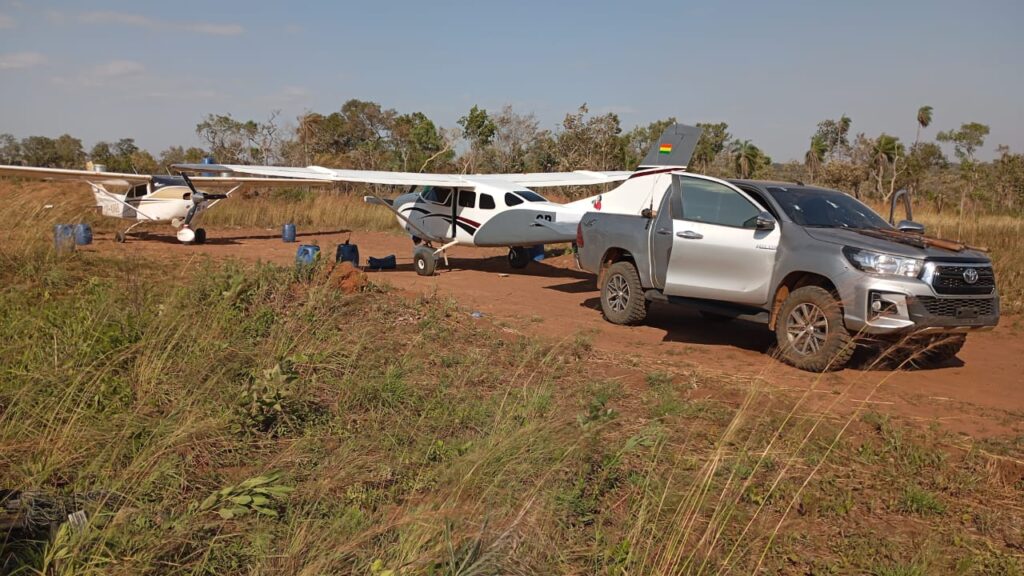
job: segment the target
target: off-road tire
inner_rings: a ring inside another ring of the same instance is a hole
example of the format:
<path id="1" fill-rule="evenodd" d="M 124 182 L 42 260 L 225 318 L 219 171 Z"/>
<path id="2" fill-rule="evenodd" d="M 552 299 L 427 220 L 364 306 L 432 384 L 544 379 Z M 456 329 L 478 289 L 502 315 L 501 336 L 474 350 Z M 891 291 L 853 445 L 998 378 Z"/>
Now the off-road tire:
<path id="1" fill-rule="evenodd" d="M 530 263 L 529 251 L 524 247 L 510 247 L 508 255 L 508 262 L 511 268 L 516 269 L 523 269 Z"/>
<path id="2" fill-rule="evenodd" d="M 425 276 L 432 276 L 436 268 L 437 260 L 433 250 L 426 246 L 420 246 L 415 249 L 413 255 L 413 261 L 414 267 L 418 275 Z"/>
<path id="3" fill-rule="evenodd" d="M 820 372 L 843 369 L 855 351 L 854 341 L 845 327 L 840 302 L 827 290 L 817 286 L 806 286 L 791 292 L 782 305 L 777 315 L 775 328 L 778 355 L 785 362 L 802 370 Z M 813 330 L 791 338 L 790 334 L 801 325 L 799 321 L 800 317 L 808 318 Z M 819 330 L 824 319 L 824 334 Z M 794 311 L 799 308 L 799 312 L 794 317 Z"/>
<path id="4" fill-rule="evenodd" d="M 645 320 L 648 310 L 649 304 L 644 293 L 637 270 L 631 262 L 625 261 L 613 263 L 604 274 L 604 281 L 601 287 L 601 307 L 604 318 L 611 323 L 622 325 L 637 325 Z"/>

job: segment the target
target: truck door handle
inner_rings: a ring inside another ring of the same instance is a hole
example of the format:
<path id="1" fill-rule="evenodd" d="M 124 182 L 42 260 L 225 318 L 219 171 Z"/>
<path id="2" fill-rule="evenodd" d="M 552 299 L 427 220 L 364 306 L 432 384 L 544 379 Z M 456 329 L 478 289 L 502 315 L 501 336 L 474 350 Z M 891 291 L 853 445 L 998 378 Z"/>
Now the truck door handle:
<path id="1" fill-rule="evenodd" d="M 692 231 L 686 230 L 688 231 L 684 231 L 676 233 L 676 236 L 685 239 L 702 239 L 703 235 L 699 233 Z"/>
<path id="2" fill-rule="evenodd" d="M 668 235 L 672 233 L 673 232 L 669 229 L 656 229 L 656 233 L 662 235 Z"/>

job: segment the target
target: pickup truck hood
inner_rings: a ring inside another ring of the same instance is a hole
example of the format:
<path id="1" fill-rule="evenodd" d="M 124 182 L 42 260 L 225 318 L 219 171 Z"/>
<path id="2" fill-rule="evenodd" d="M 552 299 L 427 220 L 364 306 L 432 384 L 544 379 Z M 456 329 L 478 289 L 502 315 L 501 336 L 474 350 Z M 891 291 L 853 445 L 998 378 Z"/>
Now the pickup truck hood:
<path id="1" fill-rule="evenodd" d="M 803 228 L 809 236 L 816 240 L 845 246 L 849 246 L 901 256 L 923 259 L 946 259 L 969 260 L 984 262 L 989 262 L 990 258 L 984 253 L 972 250 L 954 251 L 931 246 L 924 249 L 900 242 L 886 240 L 865 235 L 852 230 L 840 228 L 809 228 Z"/>

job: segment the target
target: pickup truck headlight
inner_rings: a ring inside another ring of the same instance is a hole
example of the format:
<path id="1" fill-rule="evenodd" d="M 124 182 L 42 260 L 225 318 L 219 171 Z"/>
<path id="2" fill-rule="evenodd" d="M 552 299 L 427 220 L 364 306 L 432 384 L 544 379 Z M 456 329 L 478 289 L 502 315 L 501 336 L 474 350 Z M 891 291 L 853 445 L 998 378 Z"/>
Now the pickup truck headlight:
<path id="1" fill-rule="evenodd" d="M 923 267 L 923 260 L 877 252 L 851 247 L 844 247 L 843 252 L 845 256 L 852 265 L 859 270 L 874 274 L 917 278 L 921 272 Z"/>

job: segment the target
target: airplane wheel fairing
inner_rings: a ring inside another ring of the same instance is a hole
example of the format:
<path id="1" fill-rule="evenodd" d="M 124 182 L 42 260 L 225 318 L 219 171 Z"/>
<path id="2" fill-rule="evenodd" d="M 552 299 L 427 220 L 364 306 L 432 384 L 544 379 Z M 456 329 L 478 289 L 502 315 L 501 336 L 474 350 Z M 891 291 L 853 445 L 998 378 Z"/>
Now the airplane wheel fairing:
<path id="1" fill-rule="evenodd" d="M 516 269 L 521 269 L 526 267 L 530 261 L 528 249 L 522 247 L 513 247 L 509 249 L 508 257 L 508 261 L 511 268 Z"/>
<path id="2" fill-rule="evenodd" d="M 184 226 L 177 231 L 176 236 L 179 242 L 187 244 L 191 243 L 195 240 L 196 236 L 195 232 L 191 229 L 186 226 Z"/>
<path id="3" fill-rule="evenodd" d="M 199 228 L 195 230 L 195 237 L 193 241 L 194 244 L 204 244 L 207 238 L 205 228 Z"/>
<path id="4" fill-rule="evenodd" d="M 436 267 L 436 258 L 433 252 L 430 248 L 424 246 L 418 248 L 414 251 L 413 260 L 414 266 L 418 275 L 425 276 L 430 276 L 434 274 Z"/>

